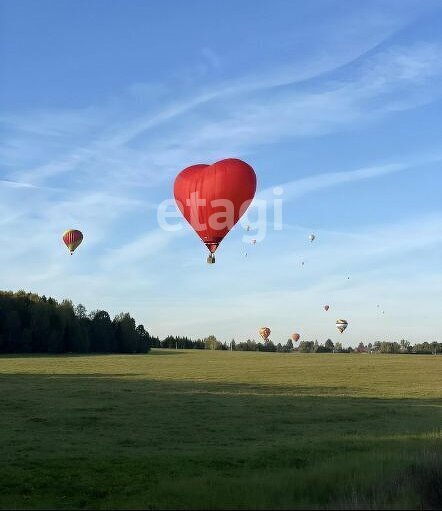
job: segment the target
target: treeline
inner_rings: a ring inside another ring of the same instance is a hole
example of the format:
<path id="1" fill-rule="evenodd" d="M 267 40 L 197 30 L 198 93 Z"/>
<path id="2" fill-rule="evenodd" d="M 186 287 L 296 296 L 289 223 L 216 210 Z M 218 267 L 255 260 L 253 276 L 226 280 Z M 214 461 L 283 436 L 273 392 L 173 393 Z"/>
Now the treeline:
<path id="1" fill-rule="evenodd" d="M 351 346 L 344 348 L 340 342 L 333 343 L 329 338 L 324 345 L 320 344 L 316 341 L 305 341 L 300 343 L 298 351 L 302 352 L 311 353 L 331 352 L 338 353 L 376 353 L 399 354 L 433 354 L 442 353 L 442 343 L 432 342 L 433 343 L 426 342 L 413 345 L 408 341 L 403 339 L 399 342 L 377 341 L 373 343 L 370 342 L 365 345 L 362 341 L 355 349 Z"/>
<path id="2" fill-rule="evenodd" d="M 0 353 L 148 353 L 151 345 L 155 341 L 141 324 L 137 326 L 135 321 L 128 312 L 119 314 L 111 319 L 107 311 L 99 310 L 88 313 L 85 307 L 81 304 L 74 307 L 71 301 L 63 300 L 60 304 L 54 299 L 22 291 L 17 292 L 0 292 Z"/>
<path id="3" fill-rule="evenodd" d="M 169 335 L 163 340 L 156 339 L 156 341 L 152 343 L 152 347 L 174 349 L 198 349 L 221 350 L 250 351 L 276 351 L 287 352 L 293 350 L 293 344 L 292 340 L 288 340 L 284 348 L 281 344 L 275 345 L 270 341 L 263 343 L 250 340 L 238 343 L 234 340 L 221 342 L 213 335 L 208 336 L 207 338 L 194 340 L 187 337 L 173 336 Z"/>
<path id="4" fill-rule="evenodd" d="M 192 340 L 186 337 L 179 337 L 169 336 L 162 340 L 157 339 L 152 346 L 159 348 L 180 349 L 207 349 L 218 350 L 251 351 L 273 352 L 286 353 L 294 352 L 309 353 L 367 353 L 414 354 L 433 354 L 442 353 L 442 343 L 430 342 L 425 342 L 413 345 L 408 340 L 402 340 L 399 342 L 387 342 L 377 341 L 373 343 L 370 342 L 365 344 L 361 341 L 356 348 L 352 347 L 343 347 L 341 342 L 333 343 L 331 339 L 327 339 L 323 344 L 316 341 L 302 341 L 295 346 L 292 340 L 288 339 L 285 344 L 279 343 L 276 344 L 270 340 L 263 342 L 258 342 L 250 339 L 241 342 L 237 342 L 233 339 L 228 342 L 222 342 L 217 340 L 215 336 L 211 335 L 204 339 Z"/>

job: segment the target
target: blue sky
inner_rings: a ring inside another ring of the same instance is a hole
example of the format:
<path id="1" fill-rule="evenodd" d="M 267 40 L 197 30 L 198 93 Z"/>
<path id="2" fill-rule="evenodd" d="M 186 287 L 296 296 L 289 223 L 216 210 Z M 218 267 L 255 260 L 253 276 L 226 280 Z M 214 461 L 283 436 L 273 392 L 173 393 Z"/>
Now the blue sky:
<path id="1" fill-rule="evenodd" d="M 274 341 L 285 341 L 291 332 L 299 331 L 304 339 L 339 339 L 345 344 L 378 339 L 441 340 L 442 256 L 441 166 L 442 162 L 442 7 L 439 2 L 287 1 L 112 1 L 0 1 L 0 102 L 0 245 L 1 289 L 30 290 L 83 303 L 90 309 L 103 308 L 115 313 L 128 310 L 153 333 L 164 337 L 168 333 L 202 337 L 212 333 L 221 339 L 256 337 L 259 326 L 270 325 Z M 272 198 L 274 186 L 283 187 L 283 230 L 273 231 L 270 206 L 266 236 L 253 247 L 244 241 L 245 231 L 238 225 L 221 244 L 215 265 L 206 265 L 204 245 L 188 227 L 172 233 L 158 227 L 157 204 L 171 198 L 174 176 L 193 163 L 212 162 L 228 157 L 238 157 L 252 164 L 258 176 L 258 198 Z M 70 227 L 82 229 L 86 239 L 72 258 L 61 242 L 61 232 Z M 334 321 L 342 316 L 350 325 L 343 336 L 336 333 Z M 307 241 L 310 231 L 318 235 L 313 245 Z M 327 314 L 321 308 L 326 302 L 332 306 Z"/>

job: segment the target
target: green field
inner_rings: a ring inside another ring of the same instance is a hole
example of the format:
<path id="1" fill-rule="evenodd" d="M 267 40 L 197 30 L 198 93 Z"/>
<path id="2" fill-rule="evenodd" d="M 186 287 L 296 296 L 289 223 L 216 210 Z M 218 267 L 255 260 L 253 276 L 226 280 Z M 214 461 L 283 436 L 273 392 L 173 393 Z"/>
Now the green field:
<path id="1" fill-rule="evenodd" d="M 0 507 L 5 508 L 251 508 L 409 508 L 440 509 L 442 505 L 442 432 L 442 356 L 248 353 L 244 352 L 154 350 L 150 355 L 116 356 L 12 356 L 0 358 Z"/>

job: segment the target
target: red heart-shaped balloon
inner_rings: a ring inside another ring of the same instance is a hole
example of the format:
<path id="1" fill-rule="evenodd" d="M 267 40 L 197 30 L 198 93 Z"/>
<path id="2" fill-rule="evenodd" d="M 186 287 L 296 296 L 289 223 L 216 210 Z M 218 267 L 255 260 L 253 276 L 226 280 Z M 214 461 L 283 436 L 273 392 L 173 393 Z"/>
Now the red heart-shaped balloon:
<path id="1" fill-rule="evenodd" d="M 256 174 L 250 165 L 238 159 L 225 159 L 211 165 L 201 164 L 190 166 L 179 173 L 175 180 L 174 187 L 174 194 L 178 207 L 185 218 L 194 229 L 213 255 L 222 240 L 242 216 L 252 201 L 256 190 Z"/>

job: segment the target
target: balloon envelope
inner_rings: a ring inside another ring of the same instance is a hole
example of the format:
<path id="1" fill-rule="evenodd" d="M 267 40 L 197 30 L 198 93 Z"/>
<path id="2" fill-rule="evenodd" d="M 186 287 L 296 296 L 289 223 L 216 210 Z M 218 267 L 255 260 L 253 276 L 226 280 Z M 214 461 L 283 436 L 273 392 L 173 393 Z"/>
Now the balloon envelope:
<path id="1" fill-rule="evenodd" d="M 293 341 L 297 342 L 297 340 L 298 342 L 300 338 L 300 334 L 298 333 L 293 333 L 292 336 Z"/>
<path id="2" fill-rule="evenodd" d="M 347 327 L 348 326 L 348 322 L 346 320 L 342 319 L 338 319 L 337 321 L 336 319 L 336 327 L 341 334 L 342 334 Z"/>
<path id="3" fill-rule="evenodd" d="M 74 229 L 69 229 L 64 232 L 62 237 L 65 244 L 69 250 L 71 254 L 75 251 L 75 249 L 79 246 L 83 239 L 83 235 L 81 231 Z"/>
<path id="4" fill-rule="evenodd" d="M 327 311 L 329 310 L 329 305 L 324 305 L 324 310 Z"/>
<path id="5" fill-rule="evenodd" d="M 259 331 L 260 336 L 265 340 L 267 340 L 271 332 L 270 328 L 268 327 L 261 327 Z"/>
<path id="6" fill-rule="evenodd" d="M 232 158 L 219 161 L 211 165 L 201 164 L 190 166 L 179 173 L 175 180 L 174 187 L 174 194 L 177 205 L 184 217 L 193 228 L 212 254 L 214 253 L 223 239 L 242 216 L 250 204 L 255 194 L 256 188 L 256 175 L 251 166 L 241 160 Z"/>

